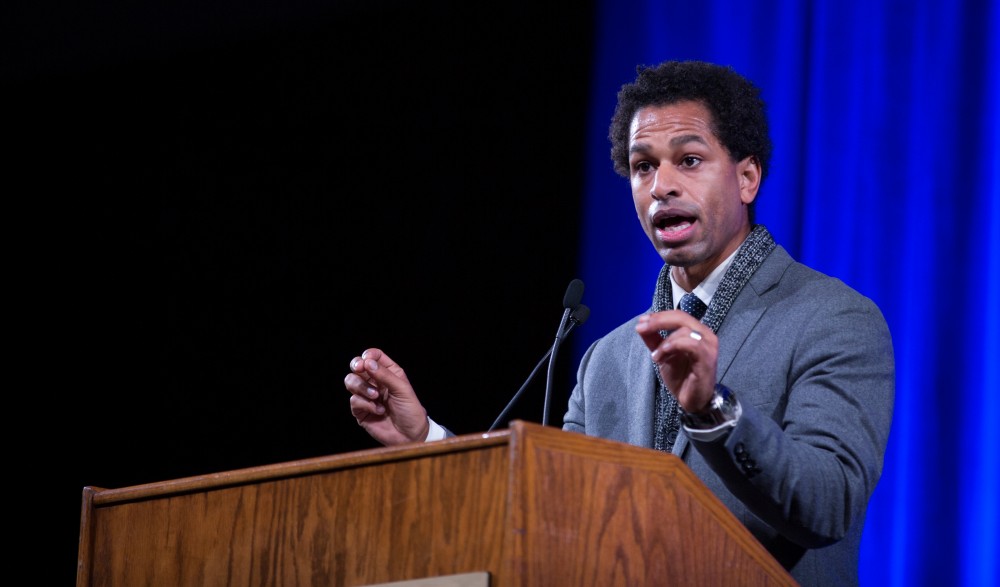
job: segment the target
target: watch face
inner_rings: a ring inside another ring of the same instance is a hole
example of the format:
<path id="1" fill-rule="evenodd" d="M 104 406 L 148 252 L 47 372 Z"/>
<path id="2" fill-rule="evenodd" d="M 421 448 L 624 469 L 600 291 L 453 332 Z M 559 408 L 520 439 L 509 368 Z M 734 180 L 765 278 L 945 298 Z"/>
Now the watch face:
<path id="1" fill-rule="evenodd" d="M 727 423 L 734 425 L 740 416 L 741 410 L 735 397 L 729 389 L 718 383 L 715 388 L 715 393 L 709 404 L 710 408 L 708 412 L 701 414 L 688 413 L 681 410 L 680 419 L 684 426 L 694 429 L 711 429 Z"/>

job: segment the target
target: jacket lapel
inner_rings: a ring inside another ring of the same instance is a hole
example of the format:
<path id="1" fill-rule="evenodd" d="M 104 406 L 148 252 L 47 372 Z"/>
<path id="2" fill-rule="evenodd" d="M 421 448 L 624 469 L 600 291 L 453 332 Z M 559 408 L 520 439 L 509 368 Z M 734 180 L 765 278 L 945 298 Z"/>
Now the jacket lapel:
<path id="1" fill-rule="evenodd" d="M 722 381 L 727 371 L 738 352 L 752 331 L 759 323 L 767 308 L 764 295 L 777 285 L 785 271 L 792 262 L 791 258 L 781 246 L 777 246 L 768 256 L 754 273 L 735 299 L 719 329 L 719 352 L 716 379 Z M 690 443 L 687 435 L 682 433 L 678 437 L 671 453 L 683 457 Z"/>

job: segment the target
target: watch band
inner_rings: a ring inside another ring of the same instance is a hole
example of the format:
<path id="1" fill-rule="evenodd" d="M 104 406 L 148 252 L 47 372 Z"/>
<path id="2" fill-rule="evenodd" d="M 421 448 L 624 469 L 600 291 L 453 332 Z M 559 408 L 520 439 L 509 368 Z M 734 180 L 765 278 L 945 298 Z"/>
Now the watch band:
<path id="1" fill-rule="evenodd" d="M 685 427 L 697 430 L 707 430 L 720 427 L 724 425 L 735 426 L 742 412 L 742 409 L 734 393 L 728 388 L 721 384 L 716 384 L 713 397 L 709 403 L 706 411 L 697 413 L 690 413 L 680 409 L 680 421 Z"/>

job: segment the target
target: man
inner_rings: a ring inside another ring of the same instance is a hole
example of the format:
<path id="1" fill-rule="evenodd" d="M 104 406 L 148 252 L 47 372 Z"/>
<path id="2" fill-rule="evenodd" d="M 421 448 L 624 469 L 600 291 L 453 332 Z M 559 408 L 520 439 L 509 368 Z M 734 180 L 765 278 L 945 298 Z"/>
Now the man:
<path id="1" fill-rule="evenodd" d="M 795 262 L 762 225 L 752 223 L 752 207 L 767 171 L 771 149 L 764 105 L 756 88 L 732 69 L 702 62 L 666 62 L 655 67 L 640 67 L 635 81 L 621 88 L 609 132 L 614 169 L 629 180 L 639 222 L 664 261 L 654 292 L 652 308 L 596 341 L 583 356 L 562 428 L 677 454 L 802 585 L 857 585 L 857 564 L 866 508 L 881 473 L 894 402 L 894 363 L 891 335 L 876 305 L 840 281 Z M 385 444 L 438 439 L 451 433 L 429 419 L 401 368 L 377 348 L 353 359 L 345 383 L 354 417 L 374 438 Z"/>

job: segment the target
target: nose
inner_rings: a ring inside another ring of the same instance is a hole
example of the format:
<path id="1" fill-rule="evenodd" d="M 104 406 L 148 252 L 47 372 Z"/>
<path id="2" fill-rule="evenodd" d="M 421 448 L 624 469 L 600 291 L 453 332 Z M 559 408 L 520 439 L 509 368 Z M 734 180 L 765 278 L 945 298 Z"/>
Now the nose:
<path id="1" fill-rule="evenodd" d="M 662 200 L 671 197 L 676 197 L 679 193 L 679 186 L 677 185 L 676 176 L 673 169 L 670 165 L 660 165 L 657 169 L 650 187 L 650 193 L 651 197 L 657 200 Z"/>

